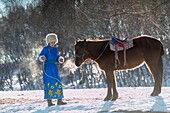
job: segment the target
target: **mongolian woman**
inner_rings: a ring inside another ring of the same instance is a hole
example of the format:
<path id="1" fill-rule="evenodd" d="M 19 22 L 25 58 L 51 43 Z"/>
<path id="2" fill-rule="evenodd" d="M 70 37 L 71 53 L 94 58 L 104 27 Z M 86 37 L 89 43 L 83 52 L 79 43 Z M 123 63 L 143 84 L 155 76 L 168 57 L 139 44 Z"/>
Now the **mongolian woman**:
<path id="1" fill-rule="evenodd" d="M 52 103 L 52 99 L 58 99 L 57 104 L 58 105 L 64 105 L 68 103 L 62 101 L 62 98 L 64 98 L 63 94 L 63 90 L 61 80 L 59 73 L 58 66 L 57 68 L 57 63 L 63 63 L 64 61 L 64 59 L 61 55 L 60 57 L 57 49 L 55 45 L 58 43 L 58 39 L 56 34 L 52 33 L 51 33 L 46 36 L 46 40 L 47 46 L 44 47 L 41 52 L 39 56 L 39 60 L 44 64 L 43 70 L 43 74 L 44 92 L 44 99 L 47 99 L 48 106 L 51 106 L 56 105 Z"/>

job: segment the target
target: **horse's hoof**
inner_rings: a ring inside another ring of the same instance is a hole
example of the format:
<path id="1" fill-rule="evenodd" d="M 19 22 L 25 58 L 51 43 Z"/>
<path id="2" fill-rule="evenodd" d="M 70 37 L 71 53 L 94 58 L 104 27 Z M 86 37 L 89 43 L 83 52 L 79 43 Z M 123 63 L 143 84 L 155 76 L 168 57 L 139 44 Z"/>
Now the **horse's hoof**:
<path id="1" fill-rule="evenodd" d="M 110 101 L 108 99 L 104 99 L 104 101 Z"/>
<path id="2" fill-rule="evenodd" d="M 113 98 L 111 101 L 115 101 L 117 100 Z"/>
<path id="3" fill-rule="evenodd" d="M 105 97 L 104 101 L 108 101 L 112 99 L 106 98 Z"/>
<path id="4" fill-rule="evenodd" d="M 114 100 L 118 99 L 118 96 L 114 96 L 111 100 L 112 101 L 116 101 Z"/>
<path id="5" fill-rule="evenodd" d="M 151 93 L 150 97 L 151 96 L 158 96 L 158 93 Z"/>

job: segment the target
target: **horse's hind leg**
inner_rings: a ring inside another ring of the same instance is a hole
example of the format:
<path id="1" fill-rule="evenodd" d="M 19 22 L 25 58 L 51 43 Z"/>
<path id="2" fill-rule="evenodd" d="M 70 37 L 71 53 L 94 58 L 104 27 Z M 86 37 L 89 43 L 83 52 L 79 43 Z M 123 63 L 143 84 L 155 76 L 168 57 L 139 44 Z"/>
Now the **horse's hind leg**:
<path id="1" fill-rule="evenodd" d="M 154 90 L 151 94 L 151 96 L 156 96 L 161 93 L 162 82 L 163 80 L 163 67 L 162 58 L 160 57 L 158 64 L 157 72 L 155 78 L 154 76 L 155 80 Z"/>
<path id="2" fill-rule="evenodd" d="M 148 66 L 150 70 L 151 74 L 152 74 L 155 81 L 153 93 L 152 91 L 151 96 L 158 96 L 161 92 L 162 83 L 163 75 L 163 65 L 161 57 L 160 58 L 158 63 L 153 63 L 155 64 L 151 63 L 147 63 Z"/>

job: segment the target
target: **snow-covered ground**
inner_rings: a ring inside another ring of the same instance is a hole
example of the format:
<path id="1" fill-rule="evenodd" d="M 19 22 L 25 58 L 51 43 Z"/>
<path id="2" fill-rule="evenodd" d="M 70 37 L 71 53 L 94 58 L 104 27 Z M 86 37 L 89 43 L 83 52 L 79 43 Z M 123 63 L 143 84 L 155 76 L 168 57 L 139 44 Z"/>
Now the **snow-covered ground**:
<path id="1" fill-rule="evenodd" d="M 135 88 L 119 87 L 118 90 L 119 94 L 119 98 L 115 101 L 103 101 L 103 100 L 106 95 L 106 90 L 105 88 L 99 89 L 65 89 L 64 92 L 65 97 L 64 100 L 69 104 L 66 104 L 68 105 L 47 107 L 47 103 L 46 102 L 43 98 L 43 90 L 27 91 L 12 91 L 0 92 L 0 113 L 50 113 L 103 113 L 112 112 L 117 113 L 115 112 L 121 113 L 130 112 L 137 113 L 150 112 L 157 113 L 166 112 L 170 112 L 170 87 L 163 87 L 160 96 L 153 97 L 149 96 L 153 89 L 153 87 L 139 87 Z M 53 100 L 54 103 L 56 103 L 56 100 Z"/>

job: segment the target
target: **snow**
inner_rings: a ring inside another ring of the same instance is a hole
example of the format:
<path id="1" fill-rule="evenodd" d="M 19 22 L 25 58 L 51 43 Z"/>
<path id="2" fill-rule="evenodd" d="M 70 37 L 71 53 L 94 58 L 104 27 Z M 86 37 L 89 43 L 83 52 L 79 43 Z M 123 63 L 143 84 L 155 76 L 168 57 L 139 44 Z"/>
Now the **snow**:
<path id="1" fill-rule="evenodd" d="M 43 98 L 43 90 L 20 91 L 0 91 L 0 113 L 53 113 L 86 113 L 103 113 L 112 112 L 116 113 L 117 112 L 121 113 L 128 112 L 138 113 L 143 112 L 154 112 L 152 113 L 158 112 L 156 113 L 165 112 L 170 112 L 170 87 L 164 87 L 162 88 L 162 92 L 159 96 L 151 97 L 150 95 L 151 91 L 152 93 L 153 87 L 122 87 L 118 87 L 119 97 L 116 101 L 103 101 L 104 97 L 105 99 L 107 89 L 106 88 L 94 89 L 64 89 L 64 94 L 65 98 L 63 100 L 69 104 L 65 105 L 56 106 L 58 105 L 56 105 L 51 107 L 47 107 L 47 103 L 46 102 Z M 53 100 L 54 103 L 56 103 L 56 100 Z"/>

